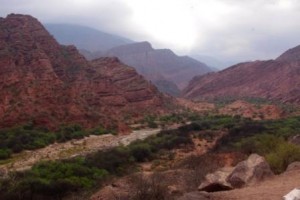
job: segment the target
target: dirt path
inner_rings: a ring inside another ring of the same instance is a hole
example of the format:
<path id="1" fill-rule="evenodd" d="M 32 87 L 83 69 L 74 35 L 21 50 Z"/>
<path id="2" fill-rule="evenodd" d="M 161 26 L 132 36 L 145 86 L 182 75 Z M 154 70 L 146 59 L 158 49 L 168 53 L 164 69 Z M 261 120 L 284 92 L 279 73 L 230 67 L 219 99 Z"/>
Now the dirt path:
<path id="1" fill-rule="evenodd" d="M 294 171 L 290 171 L 274 177 L 270 179 L 253 186 L 240 189 L 236 189 L 231 191 L 220 192 L 212 193 L 211 198 L 209 199 L 216 200 L 282 200 L 282 197 L 288 193 L 295 188 L 300 187 L 300 170 L 296 170 Z"/>
<path id="2" fill-rule="evenodd" d="M 69 158 L 79 155 L 83 155 L 100 150 L 103 150 L 108 148 L 115 147 L 121 145 L 127 145 L 136 140 L 140 139 L 142 140 L 150 136 L 158 133 L 162 129 L 146 129 L 142 130 L 134 131 L 127 135 L 119 135 L 115 136 L 110 134 L 97 136 L 93 135 L 77 140 L 73 140 L 63 143 L 55 143 L 48 146 L 44 148 L 32 151 L 25 151 L 19 154 L 15 154 L 12 159 L 7 160 L 0 165 L 0 170 L 3 172 L 12 171 L 14 170 L 19 171 L 28 169 L 36 163 L 40 161 L 47 160 L 53 160 Z"/>

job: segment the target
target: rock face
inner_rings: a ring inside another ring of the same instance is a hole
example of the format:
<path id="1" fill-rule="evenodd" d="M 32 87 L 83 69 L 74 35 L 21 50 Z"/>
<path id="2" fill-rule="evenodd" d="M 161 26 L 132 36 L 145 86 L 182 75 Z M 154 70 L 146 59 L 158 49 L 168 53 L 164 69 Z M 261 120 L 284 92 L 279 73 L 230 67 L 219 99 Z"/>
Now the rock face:
<path id="1" fill-rule="evenodd" d="M 273 176 L 273 172 L 271 171 L 270 167 L 263 157 L 256 154 L 251 154 L 248 159 L 239 163 L 233 168 L 223 168 L 215 172 L 216 173 L 209 174 L 205 177 L 205 181 L 197 188 L 201 191 L 213 192 L 217 191 L 228 190 L 235 188 L 239 188 L 253 184 L 262 181 L 268 177 Z"/>
<path id="2" fill-rule="evenodd" d="M 178 56 L 168 49 L 153 49 L 149 42 L 139 42 L 141 43 L 136 43 L 124 45 L 112 48 L 106 52 L 101 54 L 95 55 L 95 57 L 106 56 L 114 56 L 118 57 L 121 61 L 128 65 L 133 66 L 139 73 L 143 75 L 149 80 L 155 84 L 161 91 L 174 95 L 178 95 L 180 90 L 184 88 L 192 78 L 192 77 L 196 75 L 201 75 L 213 71 L 213 70 L 204 64 L 196 60 L 186 56 Z"/>
<path id="3" fill-rule="evenodd" d="M 78 52 L 74 46 L 61 46 L 55 40 L 36 19 L 30 16 L 12 14 L 0 19 L 0 126 L 12 126 L 30 121 L 37 125 L 54 128 L 61 124 L 78 123 L 85 127 L 100 125 L 108 126 L 118 124 L 119 120 L 125 118 L 129 120 L 147 113 L 157 113 L 166 111 L 164 105 L 168 100 L 172 105 L 172 99 L 166 99 L 152 84 L 148 82 L 133 69 L 121 63 L 115 58 L 103 58 L 90 63 L 82 56 Z"/>
<path id="4" fill-rule="evenodd" d="M 183 96 L 192 99 L 211 99 L 229 97 L 247 97 L 264 98 L 281 102 L 300 103 L 300 59 L 299 61 L 300 54 L 299 47 L 288 51 L 275 60 L 250 62 L 238 64 L 217 73 L 211 73 L 207 75 L 195 77 L 183 91 Z"/>

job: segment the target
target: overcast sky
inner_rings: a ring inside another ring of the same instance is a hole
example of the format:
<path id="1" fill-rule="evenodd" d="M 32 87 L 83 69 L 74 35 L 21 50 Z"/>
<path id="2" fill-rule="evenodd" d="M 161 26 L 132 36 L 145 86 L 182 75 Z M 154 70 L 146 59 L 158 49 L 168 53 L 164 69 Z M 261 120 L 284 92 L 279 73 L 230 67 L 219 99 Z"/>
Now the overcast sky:
<path id="1" fill-rule="evenodd" d="M 29 14 L 37 18 L 44 23 L 69 23 L 90 26 L 106 32 L 116 34 L 137 41 L 150 41 L 155 48 L 170 48 L 180 54 L 202 54 L 212 56 L 224 60 L 236 60 L 240 61 L 275 58 L 284 51 L 300 44 L 300 0 L 0 0 L 0 14 L 3 18 L 10 13 L 16 13 Z"/>

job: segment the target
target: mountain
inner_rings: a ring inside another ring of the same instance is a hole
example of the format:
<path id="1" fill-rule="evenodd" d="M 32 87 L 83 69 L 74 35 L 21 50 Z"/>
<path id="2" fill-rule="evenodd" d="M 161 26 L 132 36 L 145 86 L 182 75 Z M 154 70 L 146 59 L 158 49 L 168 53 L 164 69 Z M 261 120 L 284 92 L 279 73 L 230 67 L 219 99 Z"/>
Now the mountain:
<path id="1" fill-rule="evenodd" d="M 97 56 L 114 56 L 119 58 L 123 62 L 128 65 L 132 66 L 141 74 L 147 79 L 154 83 L 160 90 L 160 91 L 175 95 L 179 94 L 179 90 L 183 89 L 188 83 L 194 75 L 198 75 L 207 73 L 212 71 L 212 69 L 205 65 L 205 64 L 187 56 L 178 56 L 168 49 L 153 49 L 149 42 L 140 42 L 124 45 L 119 46 L 111 49 L 102 54 L 98 54 Z"/>
<path id="2" fill-rule="evenodd" d="M 291 62 L 295 61 L 296 62 L 300 61 L 300 44 L 299 46 L 292 48 L 288 50 L 277 58 L 276 60 L 279 61 L 284 61 Z"/>
<path id="3" fill-rule="evenodd" d="M 79 124 L 85 127 L 90 127 L 102 125 L 106 127 L 110 126 L 119 127 L 124 120 L 133 120 L 148 114 L 157 114 L 167 111 L 165 104 L 172 104 L 172 99 L 161 94 L 155 87 L 136 72 L 134 68 L 124 65 L 116 58 L 102 58 L 89 62 L 82 56 L 74 46 L 62 46 L 51 36 L 37 19 L 27 15 L 12 14 L 0 19 L 0 127 L 18 125 L 24 123 L 31 122 L 35 125 L 54 129 L 63 124 Z"/>
<path id="4" fill-rule="evenodd" d="M 183 91 L 183 96 L 190 99 L 209 99 L 229 97 L 255 97 L 284 102 L 296 103 L 300 104 L 300 47 L 298 47 L 291 49 L 284 53 L 275 60 L 261 61 L 249 62 L 238 64 L 219 72 L 213 73 L 203 76 L 196 76 Z"/>
<path id="5" fill-rule="evenodd" d="M 90 51 L 102 51 L 107 50 L 113 47 L 125 44 L 132 43 L 130 39 L 125 38 L 115 35 L 110 34 L 88 27 L 76 25 L 66 24 L 45 24 L 46 29 L 51 33 L 60 44 L 69 45 L 74 45 L 80 49 L 84 49 Z"/>

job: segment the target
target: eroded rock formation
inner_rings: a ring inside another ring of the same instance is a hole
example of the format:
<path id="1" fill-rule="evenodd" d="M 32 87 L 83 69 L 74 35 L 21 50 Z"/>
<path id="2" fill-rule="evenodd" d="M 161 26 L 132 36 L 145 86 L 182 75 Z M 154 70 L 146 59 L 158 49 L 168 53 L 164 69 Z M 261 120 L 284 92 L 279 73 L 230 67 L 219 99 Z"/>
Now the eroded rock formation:
<path id="1" fill-rule="evenodd" d="M 12 14 L 0 19 L 0 126 L 12 126 L 29 122 L 50 128 L 54 128 L 61 124 L 80 124 L 86 127 L 99 125 L 110 126 L 117 124 L 121 120 L 130 120 L 145 114 L 165 112 L 165 103 L 172 104 L 172 99 L 168 99 L 164 96 L 150 83 L 137 73 L 134 69 L 123 64 L 117 58 L 105 58 L 90 62 L 80 55 L 74 46 L 61 46 L 55 40 L 45 29 L 38 20 L 30 16 Z"/>

